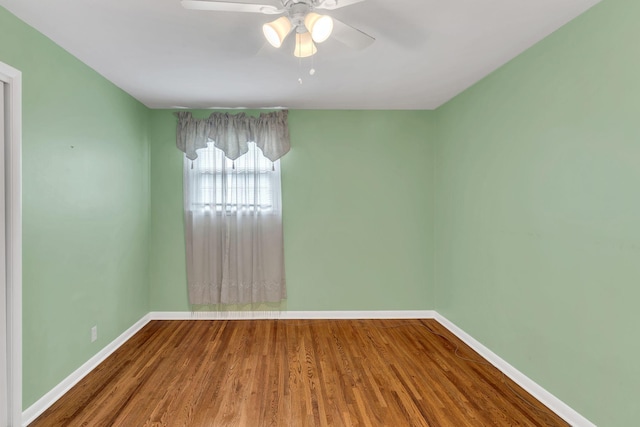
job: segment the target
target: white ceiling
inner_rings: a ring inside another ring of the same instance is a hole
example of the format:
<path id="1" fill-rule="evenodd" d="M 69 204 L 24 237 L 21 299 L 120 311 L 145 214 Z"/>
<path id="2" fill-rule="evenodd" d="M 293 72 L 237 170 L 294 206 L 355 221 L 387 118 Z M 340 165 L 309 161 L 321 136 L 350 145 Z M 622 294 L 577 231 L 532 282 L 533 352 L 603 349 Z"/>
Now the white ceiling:
<path id="1" fill-rule="evenodd" d="M 600 0 L 369 0 L 330 12 L 335 17 L 375 37 L 377 42 L 362 51 L 352 50 L 332 39 L 318 46 L 318 55 L 300 61 L 288 50 L 277 50 L 264 42 L 261 25 L 274 19 L 273 15 L 184 10 L 178 0 L 0 0 L 0 4 L 51 39 L 118 86 L 151 108 L 235 108 L 285 107 L 295 109 L 435 109 L 538 41 L 595 4 Z M 257 0 L 256 3 L 280 5 L 279 0 Z M 314 76 L 308 75 L 311 67 L 317 69 Z"/>

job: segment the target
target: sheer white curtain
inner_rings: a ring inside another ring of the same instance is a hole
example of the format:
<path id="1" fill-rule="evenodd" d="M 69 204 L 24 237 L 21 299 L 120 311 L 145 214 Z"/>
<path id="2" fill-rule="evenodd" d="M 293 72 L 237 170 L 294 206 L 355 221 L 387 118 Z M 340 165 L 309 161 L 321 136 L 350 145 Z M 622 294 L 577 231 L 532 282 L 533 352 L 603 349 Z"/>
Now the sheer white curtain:
<path id="1" fill-rule="evenodd" d="M 252 141 L 245 142 L 243 148 L 247 152 L 232 160 L 210 140 L 206 148 L 199 148 L 195 160 L 184 157 L 184 202 L 187 272 L 189 298 L 191 305 L 243 304 L 276 303 L 286 298 L 281 199 L 280 160 L 272 161 L 265 157 L 262 148 Z"/>

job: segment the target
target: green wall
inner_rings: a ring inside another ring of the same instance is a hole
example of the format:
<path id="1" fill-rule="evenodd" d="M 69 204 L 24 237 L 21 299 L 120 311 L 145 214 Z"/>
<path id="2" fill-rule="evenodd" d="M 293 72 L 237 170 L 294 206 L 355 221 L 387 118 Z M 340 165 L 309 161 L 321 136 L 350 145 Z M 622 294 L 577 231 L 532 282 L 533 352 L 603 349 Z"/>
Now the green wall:
<path id="1" fill-rule="evenodd" d="M 640 92 L 639 77 L 640 3 L 634 0 L 605 0 L 437 111 L 439 137 L 436 144 L 436 292 L 437 310 L 597 425 L 626 427 L 639 424 L 640 366 L 637 360 L 640 349 L 637 328 L 640 323 L 640 160 Z"/>
<path id="2" fill-rule="evenodd" d="M 0 7 L 0 60 L 22 71 L 23 79 L 23 408 L 28 407 L 149 311 L 148 301 L 149 155 L 147 135 L 147 109 L 46 38 Z M 90 327 L 98 325 L 99 340 L 90 343 Z"/>
<path id="3" fill-rule="evenodd" d="M 433 161 L 431 136 L 434 132 L 433 112 L 399 111 L 298 111 L 290 111 L 289 120 L 292 149 L 282 160 L 283 213 L 285 244 L 285 259 L 288 289 L 287 310 L 417 310 L 433 308 Z M 151 200 L 152 210 L 150 276 L 151 280 L 151 309 L 155 311 L 184 311 L 190 309 L 187 301 L 182 206 L 182 156 L 175 146 L 175 119 L 170 111 L 151 111 L 150 128 L 151 152 Z M 199 117 L 206 117 L 211 111 L 199 111 Z"/>
<path id="4" fill-rule="evenodd" d="M 640 3 L 630 0 L 606 0 L 435 112 L 329 111 L 290 111 L 292 150 L 283 160 L 283 197 L 289 310 L 365 310 L 436 309 L 508 361 L 598 425 L 632 426 L 640 416 L 634 397 L 640 395 L 640 369 L 634 360 L 640 349 L 634 327 L 640 320 L 635 302 L 640 296 L 640 197 L 640 128 L 635 124 L 640 113 L 640 87 L 637 83 Z M 0 7 L 0 60 L 23 71 L 24 87 L 24 285 L 24 405 L 25 409 L 148 311 L 187 311 L 182 212 L 182 157 L 175 147 L 175 119 L 170 111 L 150 111 Z M 98 324 L 99 342 L 89 343 L 89 328 Z"/>

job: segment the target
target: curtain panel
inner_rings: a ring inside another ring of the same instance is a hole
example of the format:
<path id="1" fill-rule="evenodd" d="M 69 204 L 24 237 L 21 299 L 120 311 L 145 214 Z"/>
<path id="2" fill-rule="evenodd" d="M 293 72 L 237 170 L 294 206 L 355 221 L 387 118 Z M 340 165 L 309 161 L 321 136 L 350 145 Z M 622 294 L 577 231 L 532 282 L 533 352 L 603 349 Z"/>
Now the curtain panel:
<path id="1" fill-rule="evenodd" d="M 289 150 L 288 130 L 286 126 L 286 112 L 264 114 L 259 118 L 251 118 L 243 114 L 234 115 L 213 113 L 207 120 L 196 120 L 188 113 L 182 112 L 178 114 L 178 146 L 189 147 L 185 153 L 183 171 L 186 259 L 189 301 L 191 305 L 247 304 L 276 303 L 286 299 L 279 157 Z M 258 134 L 263 135 L 260 144 L 253 140 Z M 192 147 L 194 156 L 187 153 Z M 269 158 L 263 150 L 272 153 Z"/>

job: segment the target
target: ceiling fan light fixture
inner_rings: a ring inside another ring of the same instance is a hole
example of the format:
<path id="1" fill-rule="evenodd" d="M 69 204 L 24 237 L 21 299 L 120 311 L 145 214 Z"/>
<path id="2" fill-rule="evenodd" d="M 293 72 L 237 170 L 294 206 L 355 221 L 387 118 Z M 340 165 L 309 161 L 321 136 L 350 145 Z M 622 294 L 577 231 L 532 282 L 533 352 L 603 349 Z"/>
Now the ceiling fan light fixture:
<path id="1" fill-rule="evenodd" d="M 321 15 L 310 11 L 306 16 L 303 23 L 311 35 L 314 42 L 321 43 L 327 40 L 331 34 L 333 29 L 333 19 L 327 15 Z"/>
<path id="2" fill-rule="evenodd" d="M 318 51 L 309 32 L 305 32 L 303 33 L 296 33 L 296 43 L 294 51 L 294 56 L 299 58 L 303 58 L 308 57 L 313 55 Z"/>
<path id="3" fill-rule="evenodd" d="M 263 24 L 263 33 L 268 42 L 273 46 L 277 48 L 281 47 L 284 40 L 291 30 L 292 27 L 289 18 L 285 16 L 283 16 L 269 23 Z"/>

